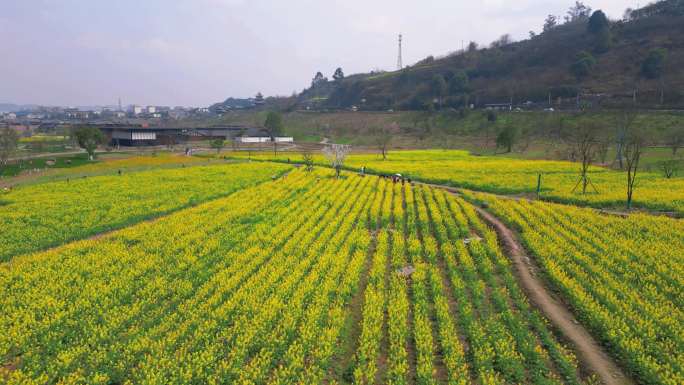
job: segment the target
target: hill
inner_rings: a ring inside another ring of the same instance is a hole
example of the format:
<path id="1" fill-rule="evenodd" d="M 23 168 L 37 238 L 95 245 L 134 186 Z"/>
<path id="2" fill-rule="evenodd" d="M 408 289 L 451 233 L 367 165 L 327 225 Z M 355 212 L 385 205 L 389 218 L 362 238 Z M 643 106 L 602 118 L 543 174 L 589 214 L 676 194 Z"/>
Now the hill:
<path id="1" fill-rule="evenodd" d="M 315 82 L 297 98 L 300 105 L 334 109 L 355 107 L 368 110 L 397 109 L 410 110 L 449 107 L 458 108 L 472 103 L 479 107 L 496 103 L 509 103 L 541 107 L 551 106 L 576 106 L 578 98 L 594 105 L 611 106 L 637 101 L 640 107 L 663 108 L 682 108 L 684 104 L 684 0 L 665 0 L 631 12 L 626 20 L 608 21 L 602 11 L 580 14 L 562 25 L 548 25 L 545 31 L 526 40 L 513 43 L 506 34 L 486 48 L 479 48 L 473 43 L 465 50 L 436 59 L 429 57 L 400 71 L 354 75 L 340 80 Z"/>

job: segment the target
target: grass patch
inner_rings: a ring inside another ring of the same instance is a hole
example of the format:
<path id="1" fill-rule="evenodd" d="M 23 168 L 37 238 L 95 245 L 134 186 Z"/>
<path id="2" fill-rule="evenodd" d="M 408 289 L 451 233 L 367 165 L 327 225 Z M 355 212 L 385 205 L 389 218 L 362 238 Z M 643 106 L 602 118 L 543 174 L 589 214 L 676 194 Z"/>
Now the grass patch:
<path id="1" fill-rule="evenodd" d="M 77 167 L 98 162 L 99 161 L 89 161 L 86 154 L 80 154 L 78 155 L 63 156 L 51 158 L 38 158 L 27 160 L 20 160 L 4 166 L 0 166 L 0 176 L 5 177 L 11 177 L 19 175 L 22 171 L 26 171 L 34 169 L 61 169 Z M 48 165 L 49 161 L 54 161 L 54 165 Z"/>

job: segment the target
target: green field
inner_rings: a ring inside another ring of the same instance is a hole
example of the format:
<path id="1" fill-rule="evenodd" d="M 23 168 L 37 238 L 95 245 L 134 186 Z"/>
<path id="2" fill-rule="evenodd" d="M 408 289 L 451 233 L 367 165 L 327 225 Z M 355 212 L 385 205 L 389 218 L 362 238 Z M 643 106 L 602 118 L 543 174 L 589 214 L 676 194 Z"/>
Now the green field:
<path id="1" fill-rule="evenodd" d="M 348 142 L 357 146 L 373 146 L 375 141 L 372 131 L 379 127 L 387 127 L 395 122 L 400 128 L 399 132 L 395 132 L 392 145 L 404 148 L 439 148 L 476 150 L 480 152 L 493 152 L 495 135 L 503 128 L 509 126 L 516 127 L 520 134 L 519 144 L 515 146 L 516 151 L 520 151 L 525 137 L 531 134 L 535 141 L 545 141 L 561 145 L 561 136 L 588 121 L 604 127 L 606 133 L 614 134 L 616 124 L 616 112 L 607 110 L 580 114 L 571 112 L 557 111 L 552 113 L 541 111 L 507 112 L 499 111 L 495 122 L 488 122 L 486 111 L 470 111 L 464 116 L 459 111 L 449 110 L 433 113 L 410 111 L 382 112 L 307 112 L 297 111 L 283 114 L 284 134 L 294 137 L 296 141 L 308 141 L 319 142 L 324 138 L 329 138 L 331 142 Z M 653 134 L 648 138 L 659 143 L 665 140 L 664 135 L 670 129 L 684 126 L 684 114 L 680 112 L 640 111 L 633 124 Z M 189 121 L 182 123 L 188 125 L 202 125 L 241 124 L 258 127 L 263 125 L 267 112 L 233 111 L 211 120 Z M 489 136 L 489 147 L 483 147 L 484 139 Z M 554 156 L 541 150 L 538 156 Z"/>

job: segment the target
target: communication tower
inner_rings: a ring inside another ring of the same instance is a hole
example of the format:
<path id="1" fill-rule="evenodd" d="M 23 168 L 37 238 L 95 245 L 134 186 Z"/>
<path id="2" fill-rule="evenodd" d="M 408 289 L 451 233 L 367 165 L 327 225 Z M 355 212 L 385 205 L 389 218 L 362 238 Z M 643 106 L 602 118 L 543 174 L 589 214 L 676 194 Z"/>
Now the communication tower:
<path id="1" fill-rule="evenodd" d="M 402 55 L 402 36 L 403 35 L 399 34 L 398 41 L 398 52 L 397 69 L 400 70 L 403 68 Z"/>

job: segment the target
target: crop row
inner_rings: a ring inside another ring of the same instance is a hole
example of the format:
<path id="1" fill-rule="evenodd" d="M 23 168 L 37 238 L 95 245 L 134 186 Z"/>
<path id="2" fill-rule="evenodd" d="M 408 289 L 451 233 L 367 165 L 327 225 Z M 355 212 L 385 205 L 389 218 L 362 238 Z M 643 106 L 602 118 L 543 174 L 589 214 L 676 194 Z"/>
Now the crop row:
<path id="1" fill-rule="evenodd" d="M 280 181 L 240 192 L 232 196 L 166 217 L 154 223 L 146 223 L 117 232 L 103 239 L 78 242 L 44 253 L 15 259 L 2 275 L 3 306 L 2 328 L 7 331 L 0 340 L 0 357 L 19 367 L 10 373 L 8 383 L 34 380 L 38 382 L 93 383 L 186 383 L 196 378 L 201 381 L 245 375 L 244 371 L 234 371 L 235 364 L 255 366 L 264 359 L 253 355 L 265 341 L 260 337 L 265 328 L 252 328 L 251 320 L 283 320 L 290 314 L 299 319 L 305 314 L 302 307 L 291 307 L 286 303 L 301 293 L 302 302 L 318 293 L 319 283 L 333 263 L 345 263 L 333 257 L 341 244 L 348 249 L 352 264 L 358 267 L 366 249 L 367 232 L 356 229 L 353 215 L 345 215 L 340 206 L 344 201 L 346 209 L 361 207 L 354 204 L 367 189 L 357 182 L 341 184 L 325 179 L 321 181 L 298 173 Z M 328 310 L 338 312 L 355 281 L 351 274 L 329 286 L 339 298 Z M 345 226 L 351 229 L 333 243 L 330 238 L 337 235 Z M 310 308 L 327 312 L 326 305 Z M 48 277 L 59 276 L 61 280 L 44 280 Z M 261 300 L 273 306 L 261 306 Z M 329 258 L 319 258 L 321 251 Z M 313 324 L 299 322 L 308 328 Z M 274 308 L 278 317 L 272 319 Z M 248 354 L 241 348 L 243 341 Z"/>
<path id="2" fill-rule="evenodd" d="M 598 192 L 591 188 L 586 195 L 574 189 L 579 179 L 580 164 L 564 161 L 529 160 L 490 156 L 474 156 L 466 151 L 458 150 L 413 150 L 409 151 L 391 151 L 386 160 L 376 154 L 351 154 L 344 165 L 347 169 L 357 171 L 364 167 L 367 173 L 388 174 L 400 173 L 422 182 L 446 185 L 502 194 L 535 193 L 539 174 L 542 174 L 541 195 L 545 200 L 597 207 L 615 206 L 624 208 L 626 197 L 626 172 L 600 167 L 590 167 L 589 176 L 591 182 Z M 684 177 L 667 178 L 660 173 L 639 169 L 638 182 L 634 195 L 634 204 L 640 207 L 684 213 Z M 290 153 L 284 153 L 276 157 L 271 153 L 260 153 L 258 158 L 285 162 L 294 156 Z M 315 158 L 316 164 L 327 165 L 326 159 L 321 156 Z M 247 157 L 242 153 L 233 153 L 233 157 Z"/>
<path id="3" fill-rule="evenodd" d="M 252 164 L 204 166 L 149 171 L 111 176 L 101 176 L 24 186 L 0 196 L 0 262 L 8 260 L 15 256 L 45 249 L 106 231 L 124 227 L 137 222 L 230 194 L 240 189 L 268 180 L 274 175 L 279 175 L 289 169 L 285 166 L 276 164 Z"/>
<path id="4" fill-rule="evenodd" d="M 381 178 L 344 175 L 342 179 L 329 178 L 329 169 L 308 173 L 300 169 L 284 177 L 145 223 L 138 224 L 96 239 L 82 240 L 39 253 L 19 256 L 0 268 L 0 383 L 128 384 L 245 383 L 354 383 L 428 384 L 579 383 L 576 361 L 549 331 L 544 319 L 528 304 L 492 231 L 482 224 L 470 205 L 439 190 L 396 183 Z M 354 350 L 350 373 L 339 378 L 331 368 L 340 356 L 350 337 Z M 345 321 L 358 318 L 358 333 L 344 333 Z"/>
<path id="5" fill-rule="evenodd" d="M 625 218 L 604 215 L 592 210 L 548 203 L 496 199 L 478 193 L 475 198 L 488 200 L 495 213 L 519 229 L 525 243 L 537 258 L 545 274 L 571 304 L 577 315 L 609 348 L 641 382 L 651 384 L 680 384 L 684 382 L 684 315 L 682 311 L 684 295 L 684 236 L 684 227 L 680 220 L 636 214 Z"/>
<path id="6" fill-rule="evenodd" d="M 397 184 L 385 193 L 384 213 L 378 214 L 377 245 L 373 253 L 368 287 L 364 299 L 362 332 L 356 358 L 355 383 L 429 384 L 445 382 L 452 384 L 467 384 L 475 381 L 486 384 L 521 383 L 545 384 L 562 383 L 580 384 L 575 357 L 554 338 L 542 316 L 530 306 L 513 276 L 509 262 L 499 249 L 495 234 L 482 223 L 470 205 L 439 190 Z"/>

